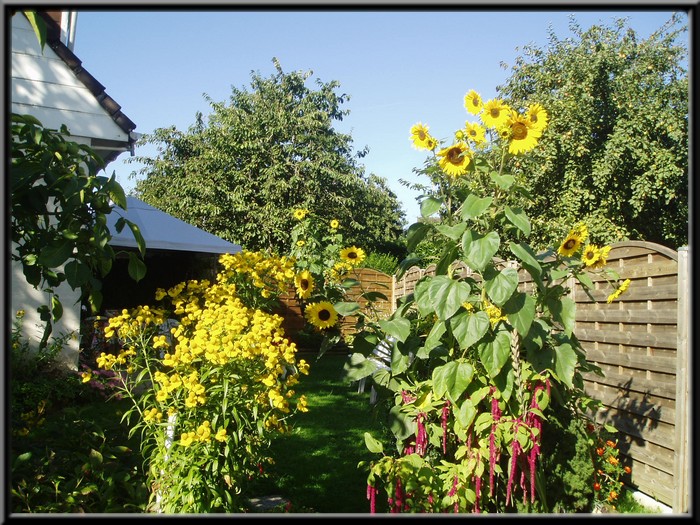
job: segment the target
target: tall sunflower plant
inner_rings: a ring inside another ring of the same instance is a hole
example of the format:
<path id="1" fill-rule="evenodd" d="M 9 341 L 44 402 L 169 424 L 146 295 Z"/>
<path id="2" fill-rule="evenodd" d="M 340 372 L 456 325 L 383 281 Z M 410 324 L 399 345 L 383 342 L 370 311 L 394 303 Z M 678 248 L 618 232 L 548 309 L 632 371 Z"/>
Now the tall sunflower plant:
<path id="1" fill-rule="evenodd" d="M 587 290 L 593 288 L 592 274 L 602 275 L 613 289 L 607 301 L 613 301 L 630 286 L 605 265 L 611 247 L 589 243 L 586 224 L 574 224 L 559 246 L 537 255 L 525 240 L 531 235 L 530 221 L 522 209 L 509 205 L 505 198 L 511 192 L 527 193 L 508 172 L 508 165 L 535 148 L 547 129 L 549 114 L 538 103 L 518 111 L 497 98 L 484 103 L 473 89 L 464 98 L 465 109 L 476 119 L 454 134 L 454 142 L 444 145 L 430 134 L 429 127 L 421 122 L 411 128 L 412 145 L 433 154 L 425 173 L 431 185 L 419 204 L 423 220 L 409 226 L 408 247 L 410 252 L 430 231 L 441 240 L 442 250 L 433 275 L 426 275 L 417 282 L 413 293 L 403 298 L 389 318 L 376 323 L 363 323 L 353 340 L 353 353 L 345 369 L 351 381 L 369 377 L 386 403 L 394 443 L 390 445 L 365 433 L 366 446 L 377 458 L 360 464 L 369 471 L 367 492 L 371 512 L 376 510 L 377 496 L 383 488 L 389 512 L 482 512 L 535 511 L 547 508 L 540 457 L 543 434 L 551 408 L 559 403 L 575 417 L 586 417 L 596 406 L 583 390 L 583 373 L 603 374 L 599 368 L 586 360 L 585 352 L 574 333 L 575 304 L 568 294 L 574 281 Z M 389 369 L 377 366 L 369 350 L 381 340 L 390 342 L 391 361 Z M 520 286 L 518 267 L 531 275 L 532 285 Z M 415 262 L 411 254 L 399 265 L 398 278 Z M 513 257 L 507 262 L 494 256 L 504 247 Z M 506 231 L 516 238 L 502 248 Z M 477 176 L 483 181 L 481 185 L 466 184 Z"/>
<path id="2" fill-rule="evenodd" d="M 264 473 L 264 468 L 271 460 L 267 453 L 273 434 L 288 431 L 294 413 L 307 411 L 305 396 L 295 394 L 294 387 L 301 375 L 309 373 L 309 364 L 296 356 L 297 346 L 285 336 L 281 317 L 271 309 L 273 299 L 289 287 L 294 276 L 293 260 L 257 252 L 243 251 L 219 257 L 220 269 L 215 281 L 191 280 L 156 292 L 155 305 L 126 309 L 110 320 L 105 330 L 106 339 L 116 341 L 120 349 L 117 353 L 102 353 L 96 362 L 101 369 L 117 371 L 120 382 L 116 394 L 132 402 L 123 419 L 130 425 L 130 435 L 139 434 L 151 493 L 148 511 L 163 513 L 245 512 L 250 482 Z"/>
<path id="3" fill-rule="evenodd" d="M 345 244 L 340 221 L 336 219 L 327 220 L 321 218 L 306 208 L 296 208 L 291 211 L 296 223 L 291 232 L 291 247 L 289 256 L 295 263 L 294 287 L 297 299 L 309 329 L 321 337 L 318 358 L 328 350 L 344 340 L 341 328 L 341 323 L 344 317 L 365 315 L 358 301 L 363 297 L 371 306 L 376 299 L 383 297 L 386 301 L 386 296 L 378 292 L 360 292 L 359 296 L 350 299 L 349 292 L 363 285 L 355 272 L 367 255 L 361 247 Z"/>

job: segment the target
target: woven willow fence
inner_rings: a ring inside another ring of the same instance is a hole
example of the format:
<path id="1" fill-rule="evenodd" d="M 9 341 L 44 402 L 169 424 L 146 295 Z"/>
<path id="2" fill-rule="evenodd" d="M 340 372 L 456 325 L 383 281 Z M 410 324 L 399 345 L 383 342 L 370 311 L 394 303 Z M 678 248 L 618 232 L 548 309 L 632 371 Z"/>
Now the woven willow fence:
<path id="1" fill-rule="evenodd" d="M 584 376 L 586 392 L 602 402 L 602 408 L 594 415 L 597 421 L 610 423 L 618 429 L 619 447 L 623 462 L 632 467 L 632 484 L 641 492 L 672 508 L 675 513 L 689 512 L 689 475 L 691 460 L 689 445 L 689 416 L 690 412 L 689 357 L 690 275 L 687 249 L 683 248 L 677 252 L 657 244 L 638 241 L 628 241 L 612 245 L 607 265 L 616 270 L 621 279 L 631 279 L 628 291 L 610 305 L 606 301 L 611 289 L 604 279 L 594 280 L 593 301 L 575 280 L 569 283 L 572 298 L 576 303 L 576 321 L 574 332 L 587 353 L 587 358 L 604 370 L 605 378 L 591 374 Z M 364 290 L 378 290 L 390 300 L 379 304 L 384 316 L 389 314 L 399 298 L 411 293 L 420 277 L 434 273 L 434 265 L 424 269 L 411 267 L 398 282 L 383 273 L 365 269 L 359 274 Z M 301 326 L 301 313 L 291 293 L 285 300 L 287 327 L 293 331 Z M 525 269 L 519 269 L 520 290 L 530 290 L 534 284 Z M 352 319 L 342 326 L 346 333 L 351 330 Z M 464 267 L 456 270 L 468 275 L 471 269 Z M 504 261 L 500 265 L 518 267 L 512 262 Z"/>

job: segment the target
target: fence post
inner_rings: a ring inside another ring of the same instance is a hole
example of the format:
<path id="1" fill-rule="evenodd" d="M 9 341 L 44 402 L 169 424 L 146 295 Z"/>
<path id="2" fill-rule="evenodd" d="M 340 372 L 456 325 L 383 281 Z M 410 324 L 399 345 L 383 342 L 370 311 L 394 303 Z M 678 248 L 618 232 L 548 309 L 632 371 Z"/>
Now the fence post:
<path id="1" fill-rule="evenodd" d="M 689 361 L 690 294 L 691 286 L 689 268 L 689 247 L 681 247 L 678 251 L 678 280 L 677 358 L 676 383 L 674 465 L 674 474 L 675 488 L 672 507 L 674 513 L 685 513 L 689 511 L 689 473 L 692 463 L 691 452 L 689 448 L 688 429 L 688 421 L 691 408 L 691 398 L 689 394 L 689 386 L 688 375 L 690 370 Z"/>

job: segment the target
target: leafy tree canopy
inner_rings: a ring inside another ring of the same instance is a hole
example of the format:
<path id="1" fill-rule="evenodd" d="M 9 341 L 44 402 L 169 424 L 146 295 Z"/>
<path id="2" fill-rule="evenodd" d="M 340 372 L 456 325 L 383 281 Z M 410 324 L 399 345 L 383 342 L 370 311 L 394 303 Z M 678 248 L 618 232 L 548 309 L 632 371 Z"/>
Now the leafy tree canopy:
<path id="1" fill-rule="evenodd" d="M 267 79 L 252 71 L 251 90 L 233 88 L 228 104 L 216 102 L 204 94 L 213 111 L 205 121 L 201 113 L 196 114 L 196 121 L 185 133 L 174 128 L 160 128 L 142 138 L 142 143 L 158 144 L 158 158 L 136 157 L 145 166 L 139 172 L 146 177 L 137 182 L 135 190 L 137 195 L 150 204 L 204 230 L 252 250 L 270 250 L 282 254 L 288 249 L 290 232 L 293 226 L 292 209 L 305 208 L 328 220 L 338 220 L 346 240 L 369 251 L 394 252 L 401 249 L 399 241 L 404 223 L 404 213 L 395 195 L 388 188 L 384 179 L 375 175 L 366 176 L 358 161 L 367 151 L 353 153 L 351 136 L 339 133 L 332 127 L 335 120 L 340 121 L 350 112 L 340 108 L 349 96 L 336 94 L 337 82 L 324 83 L 317 79 L 317 90 L 306 87 L 306 81 L 313 72 L 284 73 L 278 61 L 272 59 L 277 72 Z"/>
<path id="2" fill-rule="evenodd" d="M 613 27 L 593 26 L 584 33 L 572 15 L 569 26 L 574 37 L 560 40 L 551 29 L 546 47 L 526 46 L 523 55 L 516 59 L 510 78 L 497 89 L 505 101 L 514 106 L 535 102 L 540 104 L 549 112 L 551 124 L 540 139 L 542 147 L 518 160 L 514 170 L 530 190 L 533 199 L 524 205 L 542 247 L 557 244 L 575 222 L 582 220 L 588 224 L 592 242 L 607 243 L 629 239 L 653 241 L 676 249 L 688 242 L 688 102 L 687 49 L 681 38 L 687 29 L 679 15 L 675 14 L 646 40 L 640 40 L 624 19 L 616 20 Z"/>

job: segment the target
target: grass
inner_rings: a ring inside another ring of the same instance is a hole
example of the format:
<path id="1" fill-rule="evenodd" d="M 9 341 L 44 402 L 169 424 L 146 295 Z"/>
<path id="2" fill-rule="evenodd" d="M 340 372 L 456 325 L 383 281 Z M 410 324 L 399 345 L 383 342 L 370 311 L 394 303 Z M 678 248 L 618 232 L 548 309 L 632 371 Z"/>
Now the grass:
<path id="1" fill-rule="evenodd" d="M 256 487 L 260 495 L 280 495 L 291 503 L 290 512 L 329 513 L 369 513 L 369 503 L 366 497 L 366 480 L 368 472 L 357 467 L 360 461 L 373 459 L 373 455 L 365 447 L 364 432 L 371 432 L 375 438 L 381 439 L 382 427 L 370 405 L 368 392 L 358 393 L 356 384 L 352 386 L 341 378 L 345 354 L 326 354 L 316 361 L 314 356 L 304 357 L 311 363 L 310 374 L 301 379 L 297 392 L 307 394 L 309 411 L 295 415 L 293 431 L 275 438 L 270 455 L 276 458 L 275 463 L 267 468 L 266 477 Z"/>

